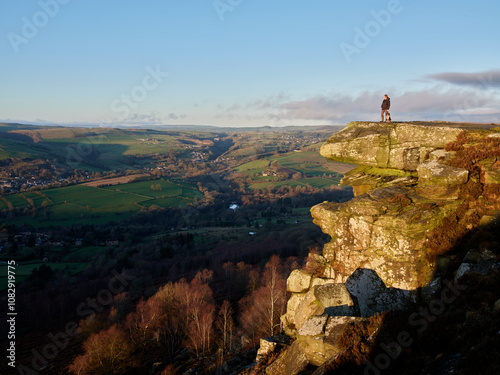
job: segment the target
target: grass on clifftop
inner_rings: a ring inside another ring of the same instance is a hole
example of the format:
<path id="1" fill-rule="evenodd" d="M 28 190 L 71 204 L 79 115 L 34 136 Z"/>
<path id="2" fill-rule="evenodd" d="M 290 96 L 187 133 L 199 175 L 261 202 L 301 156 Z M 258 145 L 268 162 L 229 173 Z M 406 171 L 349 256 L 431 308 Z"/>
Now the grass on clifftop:
<path id="1" fill-rule="evenodd" d="M 410 176 L 417 177 L 417 172 L 411 172 L 398 169 L 388 168 L 384 168 L 369 166 L 360 165 L 347 173 L 350 174 L 360 174 L 380 176 L 406 177 L 412 177 Z"/>

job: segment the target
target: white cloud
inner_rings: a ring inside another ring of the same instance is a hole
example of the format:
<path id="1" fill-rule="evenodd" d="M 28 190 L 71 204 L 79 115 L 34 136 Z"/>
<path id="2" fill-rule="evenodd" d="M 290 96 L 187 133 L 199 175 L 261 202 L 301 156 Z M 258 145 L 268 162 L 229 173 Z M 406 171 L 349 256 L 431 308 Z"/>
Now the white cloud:
<path id="1" fill-rule="evenodd" d="M 431 79 L 448 83 L 455 85 L 468 86 L 472 86 L 476 88 L 483 89 L 488 89 L 496 87 L 500 87 L 500 69 L 496 69 L 487 71 L 472 73 L 450 72 L 444 72 L 435 74 L 427 75 L 426 77 Z"/>
<path id="2" fill-rule="evenodd" d="M 391 98 L 391 112 L 393 119 L 404 121 L 412 120 L 479 121 L 477 116 L 481 115 L 481 121 L 497 122 L 500 112 L 500 102 L 498 97 L 492 93 L 470 89 L 444 89 L 440 87 L 435 87 L 426 90 L 388 93 Z M 333 123 L 344 123 L 356 120 L 378 120 L 380 116 L 380 108 L 384 93 L 365 92 L 357 96 L 346 95 L 318 96 L 310 99 L 285 103 L 280 107 L 285 111 L 284 116 L 288 118 L 316 120 L 327 120 Z"/>

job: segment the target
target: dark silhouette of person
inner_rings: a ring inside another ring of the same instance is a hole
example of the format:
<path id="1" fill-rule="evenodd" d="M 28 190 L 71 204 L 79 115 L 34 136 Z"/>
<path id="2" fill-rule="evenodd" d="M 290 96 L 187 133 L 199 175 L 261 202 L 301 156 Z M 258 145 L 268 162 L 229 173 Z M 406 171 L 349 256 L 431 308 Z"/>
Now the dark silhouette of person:
<path id="1" fill-rule="evenodd" d="M 387 94 L 385 96 L 384 94 L 384 99 L 381 106 L 381 122 L 384 122 L 388 114 L 388 112 L 390 108 L 390 99 Z"/>

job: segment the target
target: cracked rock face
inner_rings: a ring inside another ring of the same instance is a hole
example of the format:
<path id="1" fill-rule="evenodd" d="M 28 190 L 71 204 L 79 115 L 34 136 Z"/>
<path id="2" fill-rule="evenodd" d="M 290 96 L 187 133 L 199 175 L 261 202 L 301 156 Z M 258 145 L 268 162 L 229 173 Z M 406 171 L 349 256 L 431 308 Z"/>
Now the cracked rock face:
<path id="1" fill-rule="evenodd" d="M 429 200 L 416 194 L 414 188 L 388 187 L 369 192 L 344 203 L 322 203 L 313 207 L 311 211 L 315 224 L 319 225 L 324 233 L 329 234 L 333 239 L 323 248 L 323 255 L 329 263 L 329 273 L 335 282 L 344 283 L 359 268 L 372 269 L 378 274 L 385 286 L 409 290 L 418 288 L 427 281 L 427 274 L 432 273 L 434 269 L 432 264 L 421 263 L 422 252 L 426 245 L 426 233 L 440 224 L 442 219 L 458 207 L 460 201 L 446 201 L 433 208 L 418 208 Z"/>
<path id="2" fill-rule="evenodd" d="M 332 240 L 324 246 L 322 254 L 312 256 L 315 274 L 300 270 L 293 271 L 287 282 L 287 290 L 291 293 L 286 312 L 281 318 L 285 333 L 298 339 L 265 371 L 275 374 L 292 374 L 300 372 L 309 364 L 319 366 L 339 352 L 338 342 L 345 325 L 387 310 L 408 308 L 420 296 L 426 300 L 432 299 L 440 290 L 441 284 L 435 272 L 446 268 L 446 258 L 427 257 L 433 232 L 460 212 L 462 217 L 475 214 L 474 203 L 467 200 L 464 190 L 474 193 L 474 186 L 481 178 L 481 183 L 495 191 L 500 180 L 500 161 L 492 157 L 480 161 L 481 175 L 474 176 L 472 171 L 447 165 L 458 153 L 443 150 L 448 142 L 455 142 L 462 129 L 451 126 L 423 125 L 396 123 L 387 124 L 358 122 L 349 124 L 346 128 L 331 137 L 321 148 L 321 154 L 331 160 L 360 164 L 344 176 L 341 183 L 353 186 L 354 199 L 342 203 L 324 202 L 311 208 L 313 220 Z M 457 273 L 457 279 L 470 272 L 487 273 L 491 264 L 489 250 L 479 253 L 470 252 Z M 481 225 L 495 219 L 488 210 L 477 218 Z M 491 210 L 498 209 L 498 205 L 491 204 Z M 463 212 L 463 204 L 469 208 Z"/>
<path id="3" fill-rule="evenodd" d="M 430 280 L 436 265 L 426 261 L 423 255 L 428 248 L 426 234 L 441 224 L 443 219 L 457 208 L 462 202 L 458 197 L 459 190 L 468 180 L 470 174 L 467 170 L 443 164 L 453 155 L 443 150 L 447 143 L 455 141 L 462 130 L 451 127 L 418 125 L 403 123 L 382 124 L 357 122 L 349 124 L 346 128 L 331 137 L 321 148 L 321 154 L 331 160 L 346 161 L 363 165 L 347 174 L 341 182 L 354 185 L 355 198 L 345 203 L 323 203 L 315 206 L 310 210 L 316 224 L 333 239 L 323 248 L 323 256 L 328 261 L 327 273 L 335 282 L 344 283 L 358 269 L 369 269 L 374 271 L 387 288 L 395 288 L 403 290 L 413 290 L 426 285 Z"/>
<path id="4" fill-rule="evenodd" d="M 424 161 L 427 154 L 435 150 L 444 148 L 446 144 L 455 140 L 462 129 L 434 126 L 430 127 L 421 125 L 390 123 L 392 124 L 370 123 L 351 123 L 346 128 L 332 136 L 322 147 L 320 152 L 322 156 L 332 160 L 379 167 L 414 171 L 420 163 Z"/>

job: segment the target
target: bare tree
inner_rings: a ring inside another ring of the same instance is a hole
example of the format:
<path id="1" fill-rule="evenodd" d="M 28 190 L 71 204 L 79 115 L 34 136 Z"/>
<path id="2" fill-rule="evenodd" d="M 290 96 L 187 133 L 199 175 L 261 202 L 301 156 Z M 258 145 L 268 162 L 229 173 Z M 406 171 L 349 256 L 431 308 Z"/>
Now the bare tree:
<path id="1" fill-rule="evenodd" d="M 83 346 L 85 353 L 75 358 L 68 370 L 74 374 L 81 375 L 86 374 L 105 375 L 122 374 L 134 365 L 131 359 L 132 346 L 128 341 L 127 336 L 124 331 L 115 324 L 108 329 L 92 335 L 84 342 Z"/>
<path id="2" fill-rule="evenodd" d="M 162 326 L 165 319 L 165 315 L 160 306 L 159 300 L 154 296 L 146 300 L 141 300 L 136 307 L 136 311 L 129 314 L 126 319 L 125 326 L 128 331 L 133 342 L 137 346 L 146 347 L 154 342 L 159 343 L 160 327 Z"/>
<path id="3" fill-rule="evenodd" d="M 280 260 L 278 256 L 273 256 L 266 265 L 261 280 L 260 286 L 248 296 L 243 298 L 240 302 L 241 318 L 240 316 L 243 334 L 251 344 L 255 345 L 259 339 L 267 336 L 274 335 L 280 332 L 280 316 L 285 312 L 286 302 L 286 278 L 283 272 Z"/>
<path id="4" fill-rule="evenodd" d="M 222 349 L 231 352 L 232 348 L 233 334 L 235 329 L 235 325 L 232 317 L 233 311 L 231 305 L 229 301 L 225 300 L 219 310 L 218 318 L 216 322 L 216 326 L 222 333 Z"/>

